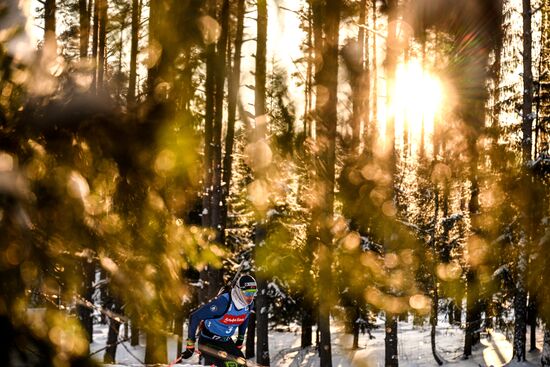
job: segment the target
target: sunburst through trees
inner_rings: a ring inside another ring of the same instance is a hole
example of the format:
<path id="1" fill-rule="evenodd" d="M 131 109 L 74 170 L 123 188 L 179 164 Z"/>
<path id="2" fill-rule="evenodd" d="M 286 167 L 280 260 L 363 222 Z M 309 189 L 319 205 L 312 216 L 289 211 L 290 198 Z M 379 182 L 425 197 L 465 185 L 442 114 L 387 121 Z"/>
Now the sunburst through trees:
<path id="1" fill-rule="evenodd" d="M 12 1 L 0 7 L 0 296 L 1 365 L 92 365 L 89 348 L 97 322 L 110 324 L 109 341 L 101 360 L 115 363 L 120 325 L 131 326 L 133 344 L 146 335 L 145 363 L 168 363 L 166 336 L 178 334 L 179 351 L 189 311 L 212 296 L 239 271 L 256 275 L 259 283 L 256 318 L 249 326 L 246 357 L 264 366 L 273 363 L 268 341 L 273 325 L 296 323 L 301 327 L 301 348 L 317 344 L 320 366 L 332 366 L 331 325 L 342 325 L 353 337 L 352 348 L 358 348 L 359 332 L 373 328 L 377 316 L 385 320 L 385 366 L 399 365 L 399 325 L 410 317 L 414 325 L 429 323 L 431 351 L 437 364 L 445 362 L 438 345 L 438 321 L 443 317 L 464 330 L 464 345 L 458 346 L 466 359 L 486 332 L 501 331 L 512 343 L 515 360 L 526 361 L 526 347 L 536 348 L 536 330 L 545 330 L 543 365 L 550 364 L 547 248 L 549 244 L 548 140 L 550 39 L 550 4 L 541 0 L 305 0 L 301 1 L 155 0 Z"/>

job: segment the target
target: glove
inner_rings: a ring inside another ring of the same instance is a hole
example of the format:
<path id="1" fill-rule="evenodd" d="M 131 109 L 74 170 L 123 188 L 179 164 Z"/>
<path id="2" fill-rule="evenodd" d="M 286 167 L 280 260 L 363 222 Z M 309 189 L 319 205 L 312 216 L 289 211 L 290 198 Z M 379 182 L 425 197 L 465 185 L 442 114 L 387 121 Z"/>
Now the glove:
<path id="1" fill-rule="evenodd" d="M 181 357 L 183 359 L 187 359 L 193 356 L 195 348 L 195 341 L 192 339 L 187 339 L 186 344 L 186 350 L 182 352 Z"/>
<path id="2" fill-rule="evenodd" d="M 235 344 L 238 349 L 242 349 L 244 340 L 244 335 L 238 335 L 237 339 L 235 343 Z"/>

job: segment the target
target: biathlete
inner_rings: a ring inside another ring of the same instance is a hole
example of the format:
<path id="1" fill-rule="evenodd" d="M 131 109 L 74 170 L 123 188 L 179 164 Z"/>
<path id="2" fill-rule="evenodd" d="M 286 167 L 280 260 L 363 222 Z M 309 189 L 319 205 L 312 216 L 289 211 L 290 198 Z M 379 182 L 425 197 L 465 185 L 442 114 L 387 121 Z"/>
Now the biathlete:
<path id="1" fill-rule="evenodd" d="M 211 301 L 191 313 L 189 320 L 188 337 L 186 343 L 186 349 L 180 356 L 184 359 L 188 359 L 194 354 L 197 331 L 199 328 L 198 349 L 203 357 L 206 365 L 221 367 L 233 367 L 245 365 L 246 361 L 241 350 L 257 290 L 256 280 L 251 275 L 242 275 L 231 290 L 221 294 Z M 237 340 L 233 342 L 232 335 L 238 330 Z"/>

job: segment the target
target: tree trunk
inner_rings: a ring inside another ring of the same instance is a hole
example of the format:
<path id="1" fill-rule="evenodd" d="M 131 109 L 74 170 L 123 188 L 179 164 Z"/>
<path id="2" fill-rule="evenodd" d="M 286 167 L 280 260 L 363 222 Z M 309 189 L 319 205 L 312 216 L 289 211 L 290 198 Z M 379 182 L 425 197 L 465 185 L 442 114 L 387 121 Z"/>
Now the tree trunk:
<path id="1" fill-rule="evenodd" d="M 373 32 L 372 35 L 373 38 L 372 43 L 372 109 L 372 121 L 371 126 L 366 133 L 370 136 L 371 142 L 375 142 L 377 138 L 378 108 L 378 79 L 377 50 L 378 45 L 377 40 L 378 35 Z M 377 28 L 377 1 L 372 1 L 372 28 L 375 29 Z M 372 148 L 373 144 L 371 143 L 367 143 L 367 148 Z"/>
<path id="2" fill-rule="evenodd" d="M 162 17 L 160 6 L 161 6 L 161 2 L 157 1 L 152 1 L 149 5 L 149 20 L 148 29 L 149 33 L 148 38 L 149 54 L 148 56 L 152 61 L 153 57 L 152 53 L 159 45 L 159 40 L 161 36 L 159 27 Z M 154 65 L 148 65 L 147 84 L 147 91 L 148 99 L 154 101 L 156 84 L 159 73 L 158 62 Z M 207 70 L 207 79 L 208 77 L 208 68 Z M 95 0 L 100 1 L 102 0 Z"/>
<path id="3" fill-rule="evenodd" d="M 393 103 L 392 99 L 393 97 L 391 92 L 394 88 L 396 70 L 398 53 L 398 46 L 397 31 L 395 23 L 397 20 L 397 0 L 387 0 L 388 24 L 393 25 L 388 28 L 386 51 L 386 90 L 388 91 L 386 94 L 386 104 L 390 111 Z M 384 150 L 384 157 L 386 158 L 390 173 L 393 179 L 396 169 L 395 135 L 395 117 L 392 113 L 388 115 L 386 125 L 386 146 Z"/>
<path id="4" fill-rule="evenodd" d="M 541 357 L 541 365 L 544 366 L 550 366 L 550 331 L 547 326 L 545 326 L 543 343 L 543 347 Z"/>
<path id="5" fill-rule="evenodd" d="M 255 355 L 255 348 L 256 326 L 256 312 L 254 312 L 250 314 L 250 316 L 249 323 L 247 328 L 246 343 L 245 358 L 248 359 L 253 358 Z"/>
<path id="6" fill-rule="evenodd" d="M 216 234 L 216 242 L 222 246 L 225 241 L 225 224 L 222 218 L 223 209 L 222 182 L 222 120 L 224 112 L 224 91 L 226 76 L 226 57 L 229 27 L 229 0 L 224 0 L 222 6 L 219 18 L 218 18 L 221 25 L 221 32 L 216 46 L 217 50 L 215 58 L 215 66 L 216 70 L 215 77 L 215 105 L 212 144 L 212 166 L 213 170 L 212 183 L 211 217 L 211 228 Z M 222 285 L 222 281 L 215 287 L 219 289 Z M 221 280 L 221 274 L 218 278 Z"/>
<path id="7" fill-rule="evenodd" d="M 456 325 L 460 325 L 462 322 L 462 299 L 458 298 L 454 301 L 453 302 L 453 309 L 454 317 L 453 317 L 455 326 Z"/>
<path id="8" fill-rule="evenodd" d="M 139 345 L 139 327 L 136 316 L 134 316 L 131 320 L 131 329 L 130 344 L 131 346 L 135 346 Z"/>
<path id="9" fill-rule="evenodd" d="M 397 316 L 386 311 L 385 348 L 385 367 L 398 367 L 398 340 L 397 331 L 398 323 Z M 386 119 L 386 146 L 384 147 L 383 156 L 386 163 L 388 172 L 392 178 L 391 188 L 393 197 L 395 197 L 395 187 L 396 165 L 397 163 L 395 145 L 395 118 L 391 113 Z M 392 91 L 395 80 L 396 66 L 398 54 L 397 47 L 397 36 L 395 26 L 388 26 L 388 33 L 386 49 L 386 90 Z M 393 25 L 397 19 L 397 8 L 398 4 L 397 0 L 387 0 L 388 14 L 388 24 Z M 384 244 L 389 250 L 393 246 L 389 229 L 386 229 L 384 236 Z M 392 92 L 387 92 L 386 104 L 391 110 L 392 102 Z"/>
<path id="10" fill-rule="evenodd" d="M 420 140 L 419 153 L 420 157 L 425 157 L 426 152 L 425 151 L 425 143 L 426 139 L 425 137 L 426 133 L 425 122 L 424 114 L 422 114 L 421 125 Z M 421 51 L 422 73 L 425 69 L 426 59 L 426 33 L 424 30 L 421 42 L 422 48 L 421 46 Z M 434 136 L 434 152 L 438 151 L 439 145 Z M 438 157 L 435 153 L 433 157 Z"/>
<path id="11" fill-rule="evenodd" d="M 531 21 L 532 15 L 531 4 L 531 0 L 522 0 L 523 18 L 523 77 L 523 94 L 522 117 L 522 153 L 523 163 L 525 164 L 531 160 L 532 150 L 532 129 L 534 117 L 533 112 L 533 93 L 534 89 L 532 67 L 532 30 Z"/>
<path id="12" fill-rule="evenodd" d="M 257 272 L 258 291 L 258 295 L 256 298 L 256 318 L 257 340 L 256 347 L 256 362 L 262 366 L 269 366 L 270 364 L 268 326 L 268 320 L 269 300 L 267 296 L 267 281 L 261 273 Z"/>
<path id="13" fill-rule="evenodd" d="M 357 154 L 360 143 L 361 133 L 361 123 L 363 120 L 365 105 L 368 98 L 368 89 L 365 88 L 365 79 L 368 79 L 368 74 L 365 76 L 364 57 L 365 31 L 364 27 L 359 27 L 357 38 L 357 55 L 352 55 L 354 65 L 351 66 L 352 70 L 352 79 L 351 83 L 352 89 L 352 100 L 353 104 L 352 115 L 352 141 L 350 149 L 352 154 Z M 359 11 L 359 24 L 365 24 L 366 0 L 361 0 Z"/>
<path id="14" fill-rule="evenodd" d="M 128 88 L 127 103 L 130 108 L 133 107 L 136 101 L 136 90 L 137 68 L 137 55 L 138 51 L 139 29 L 139 22 L 141 9 L 139 0 L 132 0 L 132 12 L 131 35 L 130 62 L 129 81 Z"/>
<path id="15" fill-rule="evenodd" d="M 185 321 L 186 317 L 185 313 L 182 308 L 181 306 L 176 313 L 174 321 L 174 333 L 177 337 L 177 341 L 176 354 L 177 356 L 181 355 L 182 349 L 182 344 L 185 340 L 183 331 L 183 325 Z"/>
<path id="16" fill-rule="evenodd" d="M 431 273 L 433 291 L 432 304 L 430 316 L 430 324 L 431 328 L 430 337 L 432 354 L 437 364 L 442 366 L 443 362 L 437 353 L 436 346 L 436 327 L 437 325 L 439 296 L 438 289 L 438 279 L 436 271 L 436 267 L 439 259 L 438 257 L 439 251 L 436 238 L 437 232 L 436 224 L 438 223 L 439 213 L 439 191 L 437 187 L 433 189 L 435 194 L 434 201 L 434 213 L 431 243 L 432 260 Z"/>
<path id="17" fill-rule="evenodd" d="M 519 362 L 524 362 L 526 359 L 526 332 L 527 310 L 527 293 L 523 279 L 522 279 L 526 272 L 526 263 L 527 259 L 525 258 L 526 248 L 525 239 L 521 239 L 518 245 L 519 249 L 518 263 L 517 272 L 518 270 L 514 301 L 514 313 L 515 317 L 514 324 L 514 338 L 513 343 L 514 357 Z"/>
<path id="18" fill-rule="evenodd" d="M 228 83 L 228 104 L 227 129 L 225 143 L 225 154 L 223 163 L 222 196 L 222 216 L 221 220 L 223 229 L 227 227 L 227 218 L 228 210 L 227 203 L 232 175 L 233 151 L 235 130 L 236 114 L 236 110 L 239 97 L 241 66 L 241 54 L 243 39 L 244 28 L 245 0 L 238 0 L 237 9 L 237 24 L 235 36 L 235 47 L 232 72 L 230 73 Z"/>
<path id="19" fill-rule="evenodd" d="M 541 48 L 538 69 L 539 72 L 538 95 L 536 110 L 537 108 L 537 136 L 536 147 L 541 147 L 550 140 L 549 133 L 547 127 L 550 120 L 550 71 L 547 66 L 550 62 L 550 4 L 547 2 L 543 2 L 541 10 Z M 543 150 L 538 148 L 537 151 Z"/>
<path id="20" fill-rule="evenodd" d="M 166 335 L 154 332 L 148 331 L 146 334 L 146 344 L 144 362 L 146 364 L 162 364 L 166 363 L 167 359 L 167 340 Z"/>
<path id="21" fill-rule="evenodd" d="M 314 51 L 313 30 L 313 8 L 312 0 L 307 1 L 308 6 L 307 25 L 307 41 L 306 45 L 307 49 L 306 68 L 306 75 L 304 89 L 304 110 L 303 121 L 304 139 L 312 135 L 311 123 L 312 119 L 310 113 L 311 113 L 312 103 L 313 77 Z"/>
<path id="22" fill-rule="evenodd" d="M 302 349 L 306 348 L 312 345 L 312 339 L 313 327 L 314 319 L 312 314 L 314 310 L 313 306 L 305 302 L 302 305 L 301 331 L 301 343 L 300 345 Z"/>
<path id="23" fill-rule="evenodd" d="M 93 285 L 95 274 L 95 264 L 86 260 L 82 260 L 77 266 L 80 268 L 82 276 L 82 289 L 81 289 L 83 300 L 92 304 L 93 302 L 92 295 L 93 297 Z M 78 317 L 86 333 L 89 343 L 93 343 L 93 325 L 92 310 L 88 304 L 84 305 L 80 303 L 77 307 L 77 311 Z"/>
<path id="24" fill-rule="evenodd" d="M 87 0 L 79 0 L 80 34 L 80 58 L 83 59 L 87 58 L 88 54 L 88 50 L 90 30 L 90 15 L 88 12 L 88 7 Z"/>
<path id="25" fill-rule="evenodd" d="M 179 80 L 175 80 L 174 66 L 178 53 L 185 57 L 187 53 L 187 49 L 183 42 L 174 33 L 174 26 L 184 26 L 174 19 L 174 13 L 178 14 L 178 3 L 173 0 L 165 0 L 161 1 L 149 1 L 149 53 L 147 83 L 147 98 L 152 104 L 167 107 L 172 111 L 176 108 L 177 98 L 181 93 Z M 138 26 L 140 23 L 140 4 L 138 4 Z M 166 81 L 171 86 L 168 88 L 163 85 Z M 183 32 L 187 31 L 182 29 Z"/>
<path id="26" fill-rule="evenodd" d="M 536 332 L 538 313 L 538 309 L 536 300 L 533 294 L 531 292 L 529 295 L 528 318 L 528 323 L 530 326 L 530 345 L 529 352 L 539 351 L 536 345 Z"/>
<path id="27" fill-rule="evenodd" d="M 477 344 L 480 339 L 481 318 L 480 284 L 476 269 L 471 264 L 467 270 L 466 279 L 467 286 L 466 323 L 466 331 L 464 353 L 465 359 L 471 355 L 472 346 Z M 471 230 L 474 236 L 481 232 L 480 228 L 482 224 L 480 222 L 481 218 L 479 198 L 480 191 L 479 182 L 479 171 L 478 167 L 479 159 L 479 155 L 477 144 L 479 131 L 472 129 L 473 131 L 467 137 L 467 147 L 469 155 L 469 164 L 470 168 L 469 177 L 471 187 L 470 190 L 470 199 L 468 205 L 468 209 L 471 219 Z M 464 103 L 463 109 L 466 113 L 464 118 L 466 123 L 476 129 L 480 126 L 483 126 L 484 118 L 484 100 L 469 100 Z"/>
<path id="28" fill-rule="evenodd" d="M 374 132 L 373 134 L 374 127 L 370 118 L 370 105 L 371 83 L 371 76 L 369 35 L 367 31 L 363 37 L 363 73 L 362 79 L 363 87 L 363 109 L 362 113 L 363 125 L 363 130 L 359 132 L 363 136 L 364 146 L 368 145 L 372 148 L 372 142 L 374 138 Z M 362 6 L 364 9 L 365 15 L 364 22 L 366 26 L 368 23 L 369 6 L 366 1 Z"/>
<path id="29" fill-rule="evenodd" d="M 317 113 L 319 113 L 316 126 L 317 144 L 316 171 L 319 187 L 318 195 L 320 199 L 313 213 L 313 221 L 319 235 L 318 259 L 319 265 L 319 321 L 320 341 L 319 350 L 321 367 L 332 367 L 331 337 L 330 330 L 330 317 L 331 309 L 336 297 L 332 284 L 332 258 L 333 236 L 331 231 L 334 213 L 335 156 L 337 118 L 338 57 L 339 51 L 339 35 L 341 0 L 326 1 L 325 6 L 323 28 L 324 38 L 322 64 L 321 68 L 316 72 L 317 96 L 322 95 L 322 90 L 328 97 Z"/>
<path id="30" fill-rule="evenodd" d="M 56 40 L 56 0 L 44 0 L 44 15 L 45 19 L 44 26 L 44 44 L 46 48 L 52 51 L 52 54 L 55 58 L 56 54 L 57 43 Z"/>
<path id="31" fill-rule="evenodd" d="M 479 299 L 479 293 L 477 285 L 475 272 L 468 268 L 466 275 L 467 292 L 466 303 L 466 322 L 465 333 L 464 356 L 466 360 L 472 353 L 472 348 L 476 343 L 476 334 L 479 333 L 478 328 L 479 323 L 477 310 L 477 306 Z"/>
<path id="32" fill-rule="evenodd" d="M 216 91 L 215 87 L 216 79 L 216 49 L 215 44 L 206 45 L 206 69 L 205 92 L 206 98 L 205 102 L 204 135 L 204 171 L 203 194 L 202 227 L 207 228 L 212 227 L 212 189 L 214 172 L 213 161 L 214 150 L 213 145 L 213 138 L 215 111 L 215 95 Z M 200 277 L 207 287 L 200 289 L 199 298 L 203 303 L 217 294 L 216 284 L 221 284 L 221 274 L 217 269 L 207 266 L 201 272 Z M 216 18 L 215 2 L 209 0 L 208 11 L 211 17 Z"/>
<path id="33" fill-rule="evenodd" d="M 330 317 L 331 307 L 334 302 L 335 296 L 331 289 L 332 279 L 331 270 L 332 260 L 331 243 L 327 242 L 333 239 L 328 229 L 321 232 L 321 241 L 320 248 L 318 252 L 319 256 L 319 287 L 320 291 L 319 300 L 319 321 L 318 328 L 320 332 L 320 343 L 319 347 L 320 361 L 320 366 L 327 367 L 332 367 L 331 337 L 330 328 Z"/>
<path id="34" fill-rule="evenodd" d="M 107 345 L 103 359 L 103 363 L 112 364 L 116 363 L 116 357 L 117 343 L 119 335 L 119 331 L 121 323 L 111 318 L 109 321 L 109 326 L 107 340 Z"/>
<path id="35" fill-rule="evenodd" d="M 524 203 L 527 210 L 523 210 L 523 234 L 518 244 L 516 291 L 515 295 L 514 304 L 515 323 L 514 324 L 514 354 L 515 358 L 518 362 L 522 362 L 526 360 L 526 330 L 527 308 L 527 294 L 525 276 L 526 278 L 528 256 L 527 251 L 527 243 L 529 242 L 532 227 L 530 220 L 529 203 Z M 523 94 L 522 117 L 522 160 L 524 168 L 531 161 L 532 149 L 532 128 L 534 116 L 532 112 L 533 94 L 532 51 L 531 0 L 522 0 L 523 20 Z M 524 184 L 527 188 L 531 181 L 530 172 L 522 172 Z M 528 195 L 526 200 L 530 201 L 530 195 Z"/>
<path id="36" fill-rule="evenodd" d="M 390 313 L 386 311 L 385 332 L 385 367 L 398 367 L 398 358 L 397 335 L 397 329 L 398 325 L 397 316 Z"/>
<path id="37" fill-rule="evenodd" d="M 93 93 L 96 93 L 97 89 L 97 58 L 98 52 L 99 30 L 99 0 L 90 0 L 93 4 L 93 17 L 92 40 L 92 48 L 93 70 L 93 78 L 91 88 Z"/>
<path id="38" fill-rule="evenodd" d="M 438 305 L 439 299 L 437 285 L 435 285 L 433 297 L 432 301 L 432 305 L 430 317 L 431 333 L 430 331 L 431 348 L 434 359 L 438 365 L 442 365 L 443 363 L 437 352 L 436 347 L 436 331 L 438 312 Z"/>
<path id="39" fill-rule="evenodd" d="M 266 0 L 257 0 L 257 33 L 255 75 L 255 115 L 256 121 L 253 140 L 255 144 L 265 142 L 267 129 L 266 122 L 266 59 L 268 14 Z M 265 366 L 270 365 L 270 360 L 268 338 L 268 317 L 267 276 L 263 267 L 269 264 L 262 264 L 257 259 L 258 292 L 256 310 L 257 333 L 256 360 L 258 364 Z M 255 233 L 255 251 L 257 252 L 259 247 L 265 246 L 266 234 L 266 212 L 267 208 L 257 208 L 257 219 Z M 265 167 L 254 167 L 255 180 L 265 180 L 264 173 Z"/>
<path id="40" fill-rule="evenodd" d="M 255 105 L 256 127 L 256 140 L 265 139 L 266 129 L 265 119 L 266 109 L 266 58 L 267 36 L 267 26 L 268 22 L 267 15 L 267 2 L 264 0 L 259 0 L 257 4 L 258 17 L 257 22 L 257 35 L 255 73 Z"/>
<path id="41" fill-rule="evenodd" d="M 304 260 L 305 264 L 302 273 L 302 281 L 303 285 L 302 290 L 303 296 L 301 326 L 301 349 L 306 348 L 312 345 L 312 339 L 313 325 L 315 320 L 314 317 L 314 292 L 309 285 L 315 284 L 311 274 L 311 270 L 313 262 L 313 258 L 315 250 L 314 238 L 311 232 L 311 223 L 307 231 L 306 244 L 304 250 Z"/>
<path id="42" fill-rule="evenodd" d="M 118 344 L 118 340 L 121 322 L 114 317 L 110 317 L 108 323 L 109 326 L 105 352 L 103 359 L 103 363 L 112 364 L 116 363 L 116 352 Z M 111 311 L 116 313 L 120 313 L 121 309 L 118 302 L 109 297 L 109 300 L 106 306 L 107 309 Z"/>
<path id="43" fill-rule="evenodd" d="M 314 214 L 308 224 L 306 242 L 303 254 L 304 258 L 304 269 L 302 270 L 303 296 L 301 327 L 301 348 L 307 348 L 313 344 L 312 334 L 313 332 L 313 326 L 318 318 L 318 309 L 315 305 L 315 293 L 309 285 L 314 283 L 311 270 L 312 270 L 314 258 L 318 245 L 316 240 L 317 234 L 317 229 L 314 223 Z M 322 47 L 323 43 L 322 32 L 322 9 L 320 1 L 312 0 L 308 0 L 308 7 L 309 19 L 308 38 L 309 48 L 307 89 L 306 94 L 307 98 L 306 107 L 307 113 L 304 117 L 304 139 L 314 138 L 315 134 L 315 126 L 312 112 L 313 87 L 314 83 L 313 78 L 313 67 L 315 64 L 315 73 L 320 65 L 317 61 L 322 57 Z M 304 149 L 304 159 L 308 165 L 307 185 L 310 186 L 309 182 L 314 181 L 314 153 Z M 316 99 L 315 108 L 317 112 L 319 108 L 319 99 Z M 318 346 L 318 338 L 319 328 L 316 329 L 316 343 Z M 311 207 L 312 211 L 316 208 Z"/>
<path id="44" fill-rule="evenodd" d="M 500 141 L 500 117 L 502 109 L 501 96 L 502 66 L 503 34 L 502 23 L 497 31 L 501 33 L 497 39 L 498 41 L 495 47 L 495 57 L 494 62 L 491 68 L 492 70 L 491 74 L 493 77 L 492 100 L 493 99 L 491 115 L 491 127 L 490 131 L 491 143 L 491 149 L 489 155 L 492 167 L 495 172 L 498 172 L 504 169 L 503 165 L 504 161 L 501 156 L 499 147 Z"/>
<path id="45" fill-rule="evenodd" d="M 104 80 L 106 60 L 107 25 L 108 17 L 107 9 L 108 7 L 107 0 L 95 0 L 98 1 L 99 20 L 98 41 L 98 48 L 97 71 L 97 90 L 104 93 Z"/>
<path id="46" fill-rule="evenodd" d="M 403 156 L 403 160 L 407 160 L 407 158 L 410 154 L 411 145 L 410 142 L 410 127 L 409 118 L 405 111 L 405 115 L 403 119 L 403 146 L 401 152 Z M 419 147 L 421 160 L 424 156 L 424 150 L 423 152 L 425 137 L 425 133 L 424 135 L 425 127 L 425 120 L 423 115 L 421 121 L 420 147 Z M 408 47 L 404 51 L 404 59 L 403 61 L 404 65 L 408 65 L 410 57 L 410 53 Z M 424 70 L 425 50 L 425 46 L 422 41 L 422 52 L 421 56 L 422 62 L 422 70 Z"/>
<path id="47" fill-rule="evenodd" d="M 446 310 L 449 324 L 453 326 L 455 322 L 454 317 L 454 302 L 451 300 L 450 300 L 447 305 Z"/>
<path id="48" fill-rule="evenodd" d="M 360 309 L 358 306 L 354 306 L 353 309 L 353 317 L 351 321 L 352 323 L 353 338 L 352 349 L 355 350 L 359 348 L 359 339 L 360 325 L 358 321 L 361 315 L 360 314 Z"/>
<path id="49" fill-rule="evenodd" d="M 367 123 L 365 115 L 367 115 L 369 92 L 369 76 L 365 64 L 365 51 L 368 51 L 368 38 L 365 34 L 366 13 L 367 9 L 366 0 L 361 0 L 359 6 L 359 17 L 358 22 L 360 26 L 358 32 L 356 40 L 350 40 L 343 48 L 342 53 L 344 61 L 347 67 L 352 92 L 351 143 L 344 145 L 344 159 L 346 160 L 345 167 L 351 167 L 356 165 L 360 150 L 362 134 L 367 129 L 361 129 L 363 123 Z M 348 332 L 352 331 L 353 337 L 352 349 L 359 349 L 359 332 L 360 325 L 358 321 L 360 317 L 360 309 L 357 302 L 362 302 L 354 299 L 350 301 L 351 307 L 348 313 L 349 319 L 346 323 L 350 323 Z M 354 207 L 357 204 L 351 200 L 344 200 L 342 204 L 344 216 L 350 221 L 350 230 L 358 231 Z M 347 175 L 343 173 L 339 177 L 340 182 L 349 181 Z M 370 144 L 370 139 L 364 134 L 366 144 Z"/>
<path id="50" fill-rule="evenodd" d="M 108 307 L 110 301 L 108 293 L 108 288 L 107 286 L 108 278 L 106 270 L 102 267 L 101 267 L 99 272 L 100 282 L 99 293 L 100 303 L 102 307 Z M 103 324 L 107 324 L 108 320 L 106 315 L 102 312 L 100 317 L 102 325 Z"/>

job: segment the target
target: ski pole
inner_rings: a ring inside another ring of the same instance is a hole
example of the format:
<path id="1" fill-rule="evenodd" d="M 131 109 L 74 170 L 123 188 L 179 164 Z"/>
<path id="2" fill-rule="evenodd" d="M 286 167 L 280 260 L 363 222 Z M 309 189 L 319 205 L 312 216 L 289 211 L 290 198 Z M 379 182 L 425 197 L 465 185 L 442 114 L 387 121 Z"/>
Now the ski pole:
<path id="1" fill-rule="evenodd" d="M 181 355 L 178 357 L 167 366 L 167 367 L 171 367 L 177 363 L 182 360 L 182 356 Z M 202 353 L 198 350 L 195 350 L 195 352 L 198 356 L 199 355 Z"/>
<path id="2" fill-rule="evenodd" d="M 177 363 L 182 359 L 181 355 L 179 356 L 173 361 L 167 366 L 170 367 L 171 367 Z"/>

